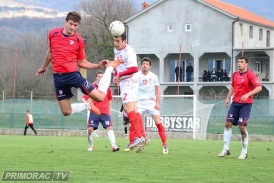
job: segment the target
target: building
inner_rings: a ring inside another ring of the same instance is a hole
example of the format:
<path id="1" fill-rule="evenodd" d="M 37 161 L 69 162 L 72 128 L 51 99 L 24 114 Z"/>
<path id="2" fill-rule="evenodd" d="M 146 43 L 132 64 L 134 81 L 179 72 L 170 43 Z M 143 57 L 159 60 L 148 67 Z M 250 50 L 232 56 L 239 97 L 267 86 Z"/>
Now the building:
<path id="1" fill-rule="evenodd" d="M 243 55 L 249 58 L 249 66 L 259 77 L 263 86 L 263 91 L 256 97 L 273 99 L 274 85 L 273 62 L 274 60 L 274 22 L 266 19 L 239 7 L 217 0 L 159 0 L 151 5 L 143 4 L 143 10 L 124 21 L 128 28 L 128 42 L 135 50 L 140 61 L 142 57 L 147 56 L 152 59 L 152 71 L 158 75 L 162 90 L 162 94 L 178 94 L 179 87 L 179 94 L 196 94 L 199 99 L 223 99 L 226 95 L 230 85 L 229 76 L 225 79 L 211 78 L 209 82 L 205 82 L 202 77 L 204 70 L 208 71 L 217 70 L 226 71 L 228 76 L 237 70 L 237 57 Z M 184 82 L 175 82 L 175 67 L 179 64 L 183 69 Z M 190 62 L 194 69 L 190 82 L 186 82 L 185 67 Z"/>

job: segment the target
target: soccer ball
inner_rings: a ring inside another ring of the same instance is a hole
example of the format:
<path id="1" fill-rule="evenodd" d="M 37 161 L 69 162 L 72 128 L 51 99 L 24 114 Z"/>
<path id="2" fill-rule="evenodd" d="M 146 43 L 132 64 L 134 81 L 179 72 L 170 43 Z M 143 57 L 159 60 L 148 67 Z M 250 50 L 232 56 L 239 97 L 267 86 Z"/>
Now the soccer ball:
<path id="1" fill-rule="evenodd" d="M 125 28 L 124 24 L 120 21 L 114 21 L 110 24 L 109 29 L 109 30 L 112 36 L 120 36 L 124 33 L 125 29 Z"/>

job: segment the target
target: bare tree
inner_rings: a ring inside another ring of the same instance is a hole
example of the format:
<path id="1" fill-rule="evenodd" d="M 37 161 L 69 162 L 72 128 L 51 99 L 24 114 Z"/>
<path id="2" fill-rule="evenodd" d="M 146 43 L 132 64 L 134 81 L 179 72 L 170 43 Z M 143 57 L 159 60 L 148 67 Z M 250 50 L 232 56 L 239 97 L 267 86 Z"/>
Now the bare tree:
<path id="1" fill-rule="evenodd" d="M 123 21 L 136 13 L 137 11 L 133 0 L 83 0 L 80 5 L 81 11 L 84 12 L 83 20 L 81 24 L 80 34 L 86 39 L 86 53 L 88 57 L 88 60 L 95 63 L 102 59 L 113 59 L 113 47 L 112 38 L 108 30 L 108 26 L 112 21 L 117 20 Z"/>

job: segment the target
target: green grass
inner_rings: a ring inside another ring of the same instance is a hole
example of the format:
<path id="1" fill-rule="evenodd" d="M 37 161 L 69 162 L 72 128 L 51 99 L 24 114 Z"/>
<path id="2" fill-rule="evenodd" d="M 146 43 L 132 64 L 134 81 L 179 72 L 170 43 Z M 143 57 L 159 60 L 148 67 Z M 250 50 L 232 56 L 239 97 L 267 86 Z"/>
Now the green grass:
<path id="1" fill-rule="evenodd" d="M 273 168 L 274 146 L 273 142 L 267 142 L 249 141 L 249 158 L 245 160 L 237 160 L 241 149 L 241 145 L 239 141 L 231 141 L 231 155 L 223 158 L 216 157 L 222 147 L 222 141 L 214 141 L 212 140 L 202 141 L 174 139 L 168 139 L 169 151 L 169 155 L 163 155 L 160 139 L 152 139 L 149 145 L 140 153 L 136 153 L 132 151 L 128 153 L 121 151 L 113 153 L 108 140 L 106 137 L 94 138 L 94 152 L 87 152 L 87 139 L 83 137 L 60 137 L 38 136 L 0 136 L 0 172 L 7 170 L 32 170 L 36 171 L 40 170 L 51 171 L 66 170 L 70 171 L 70 175 L 69 182 L 137 182 L 169 182 L 173 183 L 178 182 L 202 182 L 230 183 L 240 182 L 244 183 L 249 182 L 272 182 L 274 178 Z M 117 138 L 117 144 L 124 148 L 127 143 L 127 139 L 121 138 Z"/>

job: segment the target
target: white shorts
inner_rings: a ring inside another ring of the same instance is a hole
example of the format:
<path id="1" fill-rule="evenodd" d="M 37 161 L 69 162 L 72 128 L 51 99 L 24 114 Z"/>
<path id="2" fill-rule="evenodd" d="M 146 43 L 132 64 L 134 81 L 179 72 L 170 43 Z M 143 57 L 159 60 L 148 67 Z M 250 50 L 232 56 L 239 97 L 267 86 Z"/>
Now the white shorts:
<path id="1" fill-rule="evenodd" d="M 155 108 L 156 102 L 153 100 L 139 100 L 137 105 L 138 109 L 138 111 L 141 115 L 142 114 L 146 112 L 150 114 L 151 115 L 160 115 L 160 111 L 156 109 Z"/>
<path id="2" fill-rule="evenodd" d="M 132 74 L 134 75 L 131 77 L 120 81 L 120 90 L 121 94 L 120 95 L 122 99 L 122 103 L 135 102 L 139 101 L 138 100 L 137 98 L 139 86 L 138 79 L 136 76 L 136 74 Z"/>

